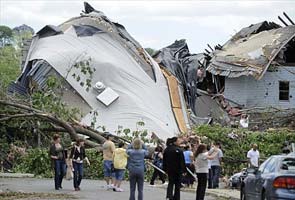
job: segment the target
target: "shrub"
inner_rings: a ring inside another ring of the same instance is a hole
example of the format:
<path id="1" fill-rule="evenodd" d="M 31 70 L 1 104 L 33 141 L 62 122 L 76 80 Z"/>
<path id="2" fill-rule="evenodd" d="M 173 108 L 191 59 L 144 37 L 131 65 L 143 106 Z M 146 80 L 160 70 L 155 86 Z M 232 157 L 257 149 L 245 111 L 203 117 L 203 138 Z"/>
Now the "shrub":
<path id="1" fill-rule="evenodd" d="M 259 149 L 261 160 L 262 161 L 272 155 L 279 154 L 282 152 L 282 148 L 284 141 L 288 141 L 295 142 L 295 136 L 294 132 L 286 129 L 271 130 L 264 132 L 254 132 L 243 129 L 239 129 L 227 128 L 219 126 L 209 126 L 206 125 L 195 128 L 195 133 L 202 138 L 202 142 L 209 144 L 214 141 L 218 141 L 221 142 L 222 148 L 224 154 L 223 165 L 223 173 L 229 175 L 241 170 L 242 168 L 247 166 L 247 160 L 246 156 L 248 151 L 251 147 L 251 144 L 256 143 Z"/>
<path id="2" fill-rule="evenodd" d="M 48 154 L 48 149 L 29 149 L 26 155 L 19 157 L 16 162 L 14 169 L 14 172 L 29 173 L 35 174 L 37 176 L 47 178 L 52 178 L 54 174 L 52 168 L 51 164 L 51 160 Z M 84 164 L 84 178 L 93 179 L 103 179 L 103 158 L 101 153 L 94 149 L 87 149 L 86 152 L 88 158 L 91 164 L 89 167 L 87 164 Z M 152 173 L 152 169 L 148 165 L 146 175 L 146 180 L 150 180 Z M 126 174 L 125 178 L 128 179 L 128 173 L 126 169 Z"/>

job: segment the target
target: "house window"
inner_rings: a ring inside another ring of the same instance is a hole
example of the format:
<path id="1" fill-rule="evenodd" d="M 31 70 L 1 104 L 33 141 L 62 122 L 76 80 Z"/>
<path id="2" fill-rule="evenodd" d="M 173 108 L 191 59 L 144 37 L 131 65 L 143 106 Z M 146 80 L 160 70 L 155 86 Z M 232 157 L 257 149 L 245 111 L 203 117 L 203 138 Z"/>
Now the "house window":
<path id="1" fill-rule="evenodd" d="M 279 81 L 279 100 L 282 101 L 288 101 L 289 99 L 289 81 Z"/>

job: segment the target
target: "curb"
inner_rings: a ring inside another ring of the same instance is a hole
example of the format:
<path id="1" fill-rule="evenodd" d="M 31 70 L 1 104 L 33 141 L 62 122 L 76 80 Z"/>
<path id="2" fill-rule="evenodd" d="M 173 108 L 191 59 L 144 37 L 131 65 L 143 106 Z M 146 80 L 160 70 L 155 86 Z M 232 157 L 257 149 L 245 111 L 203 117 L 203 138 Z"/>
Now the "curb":
<path id="1" fill-rule="evenodd" d="M 34 174 L 24 173 L 0 173 L 0 178 L 33 178 L 34 176 Z"/>
<path id="2" fill-rule="evenodd" d="M 240 192 L 238 190 L 228 189 L 206 189 L 206 195 L 213 196 L 219 199 L 236 200 L 240 200 Z M 181 191 L 184 192 L 189 192 L 196 193 L 196 188 L 182 188 Z M 155 187 L 159 187 L 165 189 L 168 187 L 166 186 L 158 185 Z"/>
<path id="3" fill-rule="evenodd" d="M 231 200 L 240 200 L 240 193 L 237 191 L 226 189 L 206 189 L 206 194 L 217 197 L 222 198 L 228 199 Z"/>

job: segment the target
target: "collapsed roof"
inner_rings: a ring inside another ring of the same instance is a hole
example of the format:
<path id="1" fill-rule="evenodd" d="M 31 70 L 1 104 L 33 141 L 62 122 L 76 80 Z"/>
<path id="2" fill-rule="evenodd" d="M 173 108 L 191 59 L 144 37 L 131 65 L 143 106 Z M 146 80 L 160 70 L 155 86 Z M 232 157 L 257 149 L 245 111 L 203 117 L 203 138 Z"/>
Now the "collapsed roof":
<path id="1" fill-rule="evenodd" d="M 173 136 L 180 131 L 171 107 L 171 103 L 167 83 L 158 65 L 145 51 L 135 39 L 131 37 L 123 26 L 108 19 L 103 13 L 92 8 L 89 4 L 85 3 L 85 11 L 79 17 L 75 17 L 58 26 L 49 25 L 40 30 L 34 37 L 30 46 L 22 72 L 16 83 L 11 85 L 10 91 L 30 94 L 36 89 L 47 89 L 46 81 L 52 76 L 65 80 L 64 85 L 63 100 L 71 106 L 80 108 L 83 114 L 81 122 L 89 126 L 94 123 L 95 127 L 104 126 L 109 132 L 115 132 L 120 127 L 139 130 L 137 122 L 141 121 L 145 124 L 143 128 L 156 133 L 163 139 Z"/>
<path id="2" fill-rule="evenodd" d="M 294 46 L 295 29 L 294 25 L 282 27 L 272 22 L 267 22 L 266 21 L 244 28 L 236 34 L 227 42 L 221 47 L 212 52 L 210 63 L 206 70 L 215 75 L 225 76 L 231 78 L 238 77 L 244 75 L 248 76 L 248 75 L 252 76 L 256 79 L 261 79 L 271 64 L 275 63 L 277 58 L 282 60 L 284 52 L 291 46 Z"/>
<path id="3" fill-rule="evenodd" d="M 181 84 L 183 88 L 183 92 L 189 107 L 195 114 L 195 105 L 197 94 L 197 84 L 201 81 L 201 77 L 197 77 L 197 70 L 204 67 L 203 63 L 205 62 L 203 54 L 191 54 L 188 47 L 187 42 L 183 39 L 181 40 L 177 40 L 172 44 L 168 46 L 161 49 L 152 56 L 162 67 L 166 69 L 176 77 Z"/>

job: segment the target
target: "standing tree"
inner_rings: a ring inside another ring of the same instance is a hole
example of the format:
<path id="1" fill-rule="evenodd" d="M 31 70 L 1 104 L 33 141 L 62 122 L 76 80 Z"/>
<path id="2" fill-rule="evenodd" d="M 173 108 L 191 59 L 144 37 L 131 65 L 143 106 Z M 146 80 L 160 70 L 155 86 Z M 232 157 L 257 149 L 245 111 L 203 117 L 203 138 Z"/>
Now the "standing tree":
<path id="1" fill-rule="evenodd" d="M 9 44 L 11 44 L 13 35 L 13 33 L 11 29 L 9 27 L 5 26 L 1 25 L 3 26 L 0 26 L 0 48 L 1 48 Z"/>

